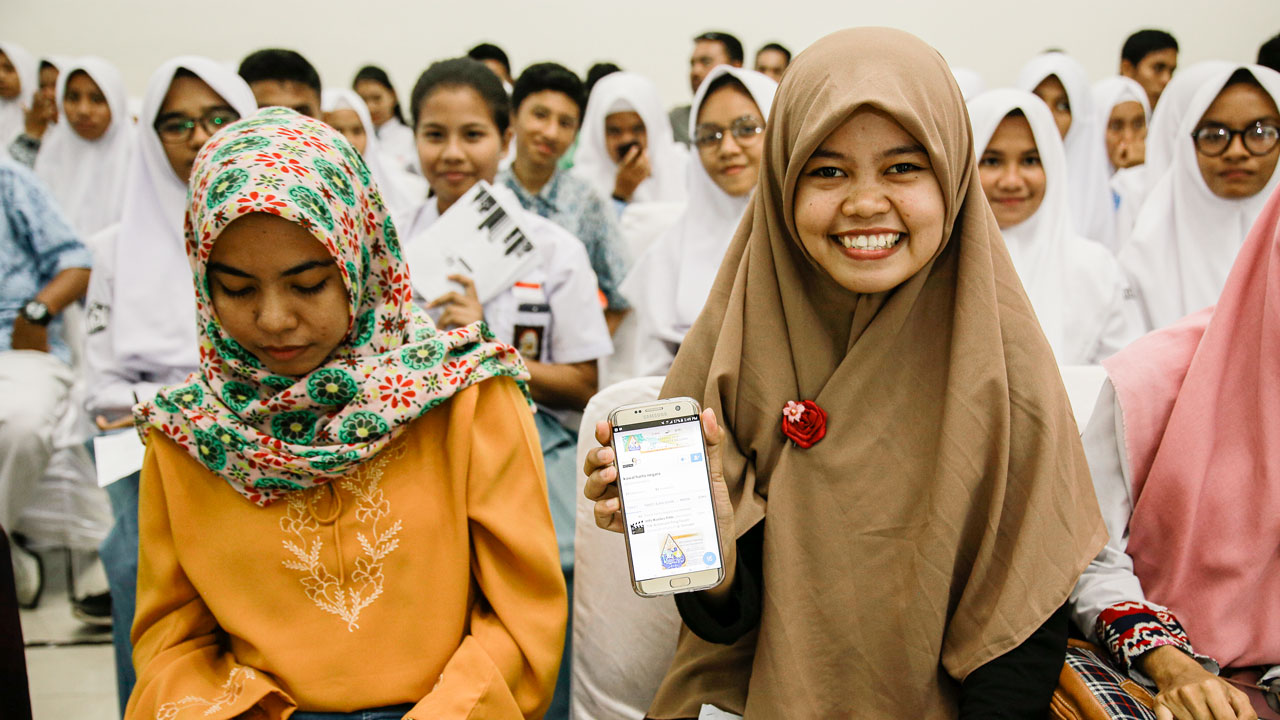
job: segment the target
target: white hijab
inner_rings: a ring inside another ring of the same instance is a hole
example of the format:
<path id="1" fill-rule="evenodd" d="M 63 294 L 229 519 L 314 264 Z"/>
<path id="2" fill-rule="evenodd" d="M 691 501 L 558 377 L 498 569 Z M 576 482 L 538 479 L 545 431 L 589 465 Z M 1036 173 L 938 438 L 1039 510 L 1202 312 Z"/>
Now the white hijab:
<path id="1" fill-rule="evenodd" d="M 1212 73 L 1193 94 L 1183 113 L 1172 143 L 1170 165 L 1155 184 L 1141 210 L 1130 239 L 1118 257 L 1139 296 L 1152 329 L 1162 328 L 1193 312 L 1216 303 L 1237 254 L 1253 222 L 1280 181 L 1280 172 L 1275 172 L 1261 192 L 1244 199 L 1224 199 L 1214 195 L 1201 175 L 1191 135 L 1201 118 L 1237 69 L 1247 69 L 1276 103 L 1280 104 L 1280 73 L 1258 65 L 1229 65 Z M 1166 107 L 1164 94 L 1156 109 Z"/>
<path id="2" fill-rule="evenodd" d="M 1215 60 L 1202 62 L 1180 70 L 1165 88 L 1149 117 L 1144 164 L 1117 171 L 1111 181 L 1113 196 L 1118 202 L 1115 250 L 1119 252 L 1128 241 L 1142 206 L 1154 185 L 1168 168 L 1179 126 L 1194 93 L 1212 74 L 1235 66 L 1228 62 Z"/>
<path id="3" fill-rule="evenodd" d="M 406 227 L 410 216 L 427 196 L 427 186 L 425 180 L 400 169 L 394 158 L 387 153 L 378 136 L 366 103 L 355 91 L 346 89 L 325 89 L 322 94 L 322 111 L 327 112 L 343 109 L 354 110 L 359 117 L 366 135 L 366 146 L 362 156 L 396 225 Z"/>
<path id="4" fill-rule="evenodd" d="M 629 273 L 620 289 L 634 307 L 639 320 L 636 353 L 647 356 L 646 345 L 658 341 L 679 345 L 704 306 L 724 256 L 752 195 L 729 196 L 717 185 L 698 158 L 692 158 L 687 169 L 688 204 L 676 223 L 649 247 Z M 708 88 L 719 77 L 730 74 L 745 86 L 759 110 L 761 118 L 767 121 L 777 85 L 772 79 L 758 72 L 722 65 L 713 69 L 703 81 L 692 103 L 689 120 L 690 137 L 695 137 L 698 116 Z M 652 364 L 637 356 L 635 371 L 640 374 L 660 374 L 667 369 L 659 359 Z"/>
<path id="5" fill-rule="evenodd" d="M 43 140 L 35 165 L 35 172 L 47 185 L 78 235 L 84 240 L 119 221 L 121 216 L 126 175 L 135 140 L 135 127 L 127 106 L 128 100 L 122 76 L 116 68 L 105 60 L 95 57 L 83 57 L 70 64 L 60 72 L 56 88 L 59 122 L 49 128 Z M 83 71 L 99 86 L 112 113 L 109 127 L 101 137 L 94 141 L 85 140 L 77 134 L 66 117 L 64 101 L 68 79 L 78 71 Z"/>
<path id="6" fill-rule="evenodd" d="M 1113 76 L 1094 83 L 1092 90 L 1097 119 L 1095 126 L 1097 141 L 1103 148 L 1103 153 L 1107 160 L 1106 167 L 1112 180 L 1118 170 L 1111 162 L 1106 150 L 1106 135 L 1113 109 L 1123 102 L 1139 102 L 1143 108 L 1144 120 L 1149 124 L 1151 113 L 1147 94 L 1135 80 L 1121 76 Z M 1107 206 L 1109 221 L 1101 230 L 1102 236 L 1093 238 L 1115 252 L 1119 249 L 1121 238 L 1128 239 L 1128 228 L 1119 229 L 1121 221 L 1119 217 L 1122 199 L 1114 184 L 1109 182 L 1110 202 Z"/>
<path id="7" fill-rule="evenodd" d="M 1053 115 L 1042 100 L 1026 91 L 1006 89 L 985 92 L 969 102 L 969 118 L 973 125 L 974 148 L 981 158 L 1002 120 L 1014 110 L 1022 110 L 1034 136 L 1044 172 L 1044 197 L 1035 214 L 1010 228 L 1000 229 L 1016 269 L 1054 354 L 1064 363 L 1071 361 L 1071 345 L 1081 345 L 1068 336 L 1066 316 L 1077 313 L 1094 314 L 1094 293 L 1076 284 L 1069 274 L 1074 265 L 1070 257 L 1075 243 L 1082 242 L 1071 229 L 1065 154 Z"/>
<path id="8" fill-rule="evenodd" d="M 975 70 L 963 67 L 952 67 L 952 73 L 961 91 L 963 98 L 967 101 L 971 100 L 986 91 L 987 87 L 983 76 Z"/>
<path id="9" fill-rule="evenodd" d="M 1069 182 L 1068 198 L 1072 222 L 1078 232 L 1090 239 L 1109 236 L 1108 228 L 1113 226 L 1111 210 L 1112 204 L 1109 182 L 1108 162 L 1104 145 L 1100 146 L 1096 140 L 1099 130 L 1087 73 L 1078 61 L 1062 52 L 1050 52 L 1035 57 L 1024 66 L 1018 76 L 1017 88 L 1030 92 L 1051 75 L 1059 78 L 1066 92 L 1072 111 L 1072 122 L 1065 138 L 1063 138 Z"/>
<path id="10" fill-rule="evenodd" d="M 1137 82 L 1129 78 L 1121 76 L 1112 76 L 1099 81 L 1092 88 L 1094 104 L 1097 115 L 1096 129 L 1098 140 L 1106 152 L 1106 134 L 1112 111 L 1117 105 L 1127 102 L 1139 102 L 1143 109 L 1145 123 L 1150 121 L 1151 111 L 1147 94 Z M 1107 164 L 1109 172 L 1114 174 L 1117 170 L 1108 157 Z"/>
<path id="11" fill-rule="evenodd" d="M 669 120 L 663 108 L 656 88 L 650 80 L 636 73 L 618 72 L 601 79 L 594 88 L 585 111 L 573 172 L 589 182 L 603 198 L 613 195 L 618 162 L 608 153 L 605 142 L 605 118 L 611 113 L 629 111 L 638 113 L 645 125 L 647 136 L 647 152 L 651 169 L 650 176 L 638 186 L 632 198 L 637 203 L 658 201 L 681 202 L 685 200 L 685 169 L 690 160 L 688 150 L 674 139 Z"/>
<path id="12" fill-rule="evenodd" d="M 18 96 L 12 99 L 0 99 L 0 152 L 7 156 L 9 144 L 25 130 L 25 113 L 30 108 L 34 94 L 38 87 L 38 71 L 39 65 L 36 59 L 22 47 L 11 42 L 0 42 L 0 51 L 6 55 L 17 71 L 20 87 Z"/>
<path id="13" fill-rule="evenodd" d="M 115 245 L 115 273 L 110 330 L 115 357 L 133 367 L 156 368 L 195 368 L 198 363 L 193 281 L 185 249 L 183 224 L 188 188 L 186 178 L 180 178 L 171 167 L 159 137 L 153 127 L 176 73 L 181 67 L 198 76 L 243 118 L 256 112 L 256 101 L 247 84 L 231 69 L 204 57 L 184 56 L 166 61 L 150 78 L 139 115 L 137 144 L 133 151 L 123 195 L 123 211 Z"/>

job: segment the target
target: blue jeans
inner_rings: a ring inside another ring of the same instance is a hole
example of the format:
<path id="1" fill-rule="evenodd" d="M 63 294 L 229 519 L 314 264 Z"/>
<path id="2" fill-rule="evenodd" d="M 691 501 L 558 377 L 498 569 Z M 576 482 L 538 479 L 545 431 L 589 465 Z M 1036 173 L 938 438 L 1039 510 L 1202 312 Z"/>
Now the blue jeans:
<path id="1" fill-rule="evenodd" d="M 325 712 L 296 712 L 291 715 L 291 720 L 399 720 L 414 707 L 410 704 L 400 705 L 369 709 L 345 713 L 339 712 L 335 713 Z"/>
<path id="2" fill-rule="evenodd" d="M 100 548 L 100 557 L 106 572 L 112 603 L 112 639 L 114 648 L 120 712 L 123 716 L 128 699 L 136 680 L 132 659 L 131 630 L 136 604 L 139 535 L 138 526 L 138 509 L 139 473 L 136 472 L 107 486 L 115 522 Z"/>

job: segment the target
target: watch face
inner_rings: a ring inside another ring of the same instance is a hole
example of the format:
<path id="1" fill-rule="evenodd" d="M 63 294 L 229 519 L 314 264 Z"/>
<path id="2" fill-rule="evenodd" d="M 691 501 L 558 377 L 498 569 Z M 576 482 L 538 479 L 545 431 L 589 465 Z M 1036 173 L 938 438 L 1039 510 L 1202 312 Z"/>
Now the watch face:
<path id="1" fill-rule="evenodd" d="M 48 320 L 49 316 L 49 308 L 44 303 L 34 300 L 27 303 L 23 310 L 23 314 L 30 322 L 42 324 Z"/>

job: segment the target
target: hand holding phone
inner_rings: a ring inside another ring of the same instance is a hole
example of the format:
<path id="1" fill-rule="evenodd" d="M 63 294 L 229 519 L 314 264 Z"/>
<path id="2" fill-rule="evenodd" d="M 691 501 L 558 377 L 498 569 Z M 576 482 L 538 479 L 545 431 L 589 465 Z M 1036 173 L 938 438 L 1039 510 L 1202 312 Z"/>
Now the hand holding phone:
<path id="1" fill-rule="evenodd" d="M 648 596 L 693 590 L 705 590 L 714 600 L 728 594 L 734 579 L 736 563 L 736 544 L 731 500 L 723 479 L 721 449 L 724 436 L 713 411 L 708 410 L 691 419 L 700 426 L 705 455 L 705 473 L 709 476 L 710 490 L 717 541 L 711 546 L 719 549 L 719 569 L 723 574 L 723 581 L 708 585 L 706 577 L 691 578 L 687 586 L 671 587 L 672 578 L 687 574 L 682 566 L 663 568 L 662 576 L 644 579 L 636 574 L 637 563 L 632 557 L 630 529 L 625 518 L 618 486 L 617 453 L 612 445 L 614 439 L 613 426 L 604 420 L 597 423 L 595 435 L 601 446 L 588 452 L 584 465 L 587 481 L 583 494 L 595 503 L 594 512 L 597 525 L 604 529 L 628 535 L 628 551 L 632 569 L 633 588 L 639 594 Z M 667 552 L 667 563 L 674 565 L 683 551 L 679 540 L 672 539 L 679 553 L 673 548 Z M 641 572 L 640 576 L 653 574 L 652 552 L 646 551 L 639 565 L 650 568 L 650 572 Z M 659 540 L 666 544 L 666 532 Z M 705 537 L 700 547 L 708 547 Z M 697 404 L 690 401 L 695 413 Z"/>

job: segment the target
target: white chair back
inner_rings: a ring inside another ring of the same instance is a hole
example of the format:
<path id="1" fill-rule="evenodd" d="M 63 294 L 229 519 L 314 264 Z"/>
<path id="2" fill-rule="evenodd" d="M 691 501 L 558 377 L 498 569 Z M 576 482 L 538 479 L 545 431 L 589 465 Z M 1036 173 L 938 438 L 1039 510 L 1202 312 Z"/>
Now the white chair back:
<path id="1" fill-rule="evenodd" d="M 574 720 L 639 720 L 644 717 L 674 654 L 681 621 L 671 597 L 641 598 L 633 593 L 624 537 L 596 527 L 592 503 L 582 495 L 586 477 L 579 471 L 576 520 L 571 674 L 572 678 L 570 717 Z M 598 444 L 594 436 L 595 425 L 619 405 L 657 399 L 665 378 L 661 377 L 640 377 L 604 388 L 587 403 L 579 432 L 577 466 L 581 469 L 587 452 Z"/>

